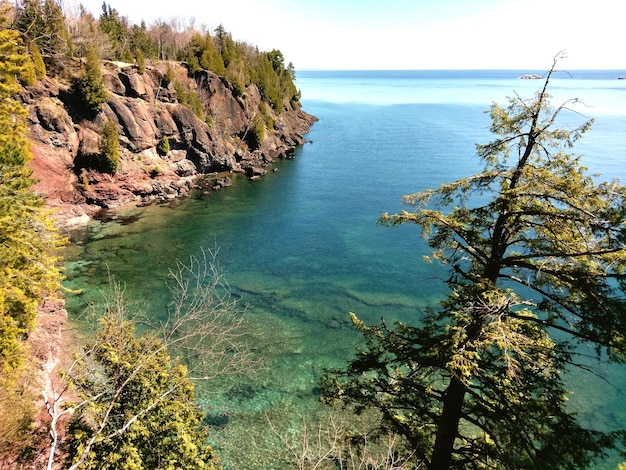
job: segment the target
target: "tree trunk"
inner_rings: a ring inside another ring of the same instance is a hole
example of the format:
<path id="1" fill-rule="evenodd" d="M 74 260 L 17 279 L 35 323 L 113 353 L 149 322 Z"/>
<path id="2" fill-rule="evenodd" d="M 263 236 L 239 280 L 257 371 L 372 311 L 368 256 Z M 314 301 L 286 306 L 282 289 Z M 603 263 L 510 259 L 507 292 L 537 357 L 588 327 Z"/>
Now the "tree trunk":
<path id="1" fill-rule="evenodd" d="M 466 391 L 466 386 L 458 379 L 453 376 L 446 392 L 442 414 L 438 425 L 438 429 L 430 464 L 428 466 L 429 470 L 444 470 L 448 469 L 450 465 L 455 441 L 461 416 L 463 402 Z"/>

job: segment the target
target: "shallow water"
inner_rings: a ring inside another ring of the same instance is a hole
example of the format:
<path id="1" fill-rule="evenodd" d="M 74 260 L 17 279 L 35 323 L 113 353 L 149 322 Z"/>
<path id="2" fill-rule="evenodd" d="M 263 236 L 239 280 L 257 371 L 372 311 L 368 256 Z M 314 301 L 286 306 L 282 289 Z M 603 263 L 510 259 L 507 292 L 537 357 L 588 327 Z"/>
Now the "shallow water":
<path id="1" fill-rule="evenodd" d="M 67 300 L 71 315 L 76 318 L 88 304 L 101 301 L 99 290 L 107 287 L 109 273 L 126 286 L 126 295 L 136 308 L 161 316 L 171 300 L 167 285 L 169 268 L 206 248 L 219 247 L 219 258 L 227 280 L 248 307 L 247 322 L 259 335 L 253 344 L 257 355 L 265 359 L 265 368 L 239 380 L 214 381 L 199 390 L 199 400 L 212 424 L 211 441 L 228 469 L 288 469 L 280 463 L 286 449 L 278 434 L 297 444 L 303 420 L 322 416 L 327 412 L 317 402 L 316 387 L 323 368 L 345 365 L 360 339 L 350 326 L 347 312 L 355 312 L 365 321 L 387 320 L 419 321 L 423 307 L 435 304 L 445 293 L 440 268 L 423 262 L 424 246 L 415 227 L 385 228 L 375 225 L 380 213 L 402 211 L 401 197 L 479 171 L 473 145 L 489 141 L 487 108 L 493 100 L 502 101 L 515 90 L 528 95 L 539 82 L 518 80 L 516 72 L 426 73 L 424 72 L 302 72 L 297 76 L 305 109 L 320 118 L 308 136 L 313 142 L 297 150 L 296 159 L 276 163 L 277 170 L 256 182 L 235 176 L 233 187 L 171 203 L 117 213 L 118 221 L 95 222 L 73 234 L 75 243 L 66 250 L 66 286 L 84 290 Z M 602 172 L 606 178 L 625 177 L 626 81 L 618 81 L 607 72 L 556 81 L 553 93 L 558 98 L 581 97 L 587 104 L 576 109 L 596 119 L 596 125 L 576 149 L 587 156 L 585 162 L 593 172 Z M 586 422 L 608 428 L 626 425 L 623 389 L 626 385 L 626 375 L 623 368 L 597 369 L 616 385 L 606 385 L 590 374 L 577 375 L 570 381 L 575 392 L 571 401 Z M 614 461 L 596 468 L 615 468 Z"/>

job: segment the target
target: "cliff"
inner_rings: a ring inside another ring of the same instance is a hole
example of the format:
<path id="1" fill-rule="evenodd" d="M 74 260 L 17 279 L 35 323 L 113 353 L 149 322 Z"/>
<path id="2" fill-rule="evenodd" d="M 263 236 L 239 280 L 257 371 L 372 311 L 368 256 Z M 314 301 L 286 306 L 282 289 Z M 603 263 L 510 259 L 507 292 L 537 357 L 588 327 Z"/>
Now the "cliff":
<path id="1" fill-rule="evenodd" d="M 189 107 L 183 105 L 172 82 L 166 85 L 164 80 L 168 64 L 160 63 L 140 74 L 133 65 L 108 62 L 102 64 L 102 75 L 110 96 L 101 111 L 90 117 L 80 110 L 69 81 L 47 78 L 24 90 L 20 98 L 28 106 L 33 156 L 31 164 L 34 177 L 39 180 L 35 188 L 46 196 L 49 205 L 58 208 L 57 219 L 63 225 L 83 222 L 102 208 L 114 208 L 129 204 L 142 204 L 184 196 L 202 180 L 215 189 L 229 184 L 228 172 L 242 173 L 252 178 L 261 177 L 274 159 L 292 156 L 295 147 L 306 142 L 304 136 L 316 118 L 286 103 L 280 114 L 262 103 L 261 93 L 255 85 L 248 86 L 243 96 L 238 96 L 227 81 L 210 72 L 202 71 L 190 79 L 183 64 L 170 63 L 176 81 L 187 92 L 193 92 L 199 99 L 205 119 L 201 120 Z M 119 169 L 114 175 L 81 168 L 80 163 L 99 152 L 99 133 L 107 119 L 113 119 L 117 125 L 121 154 Z M 265 129 L 260 140 L 254 130 L 260 118 L 273 124 L 272 129 Z M 158 151 L 163 137 L 167 137 L 170 147 L 169 152 Z"/>

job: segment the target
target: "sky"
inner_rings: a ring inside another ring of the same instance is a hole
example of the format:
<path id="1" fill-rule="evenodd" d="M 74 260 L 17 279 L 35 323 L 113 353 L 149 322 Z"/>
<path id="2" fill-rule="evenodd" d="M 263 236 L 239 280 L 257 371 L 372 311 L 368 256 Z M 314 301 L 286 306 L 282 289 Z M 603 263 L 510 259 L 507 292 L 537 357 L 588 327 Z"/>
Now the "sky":
<path id="1" fill-rule="evenodd" d="M 622 0 L 332 0 L 107 0 L 108 4 L 134 23 L 144 20 L 148 26 L 158 20 L 192 22 L 198 29 L 203 26 L 211 33 L 220 23 L 237 40 L 248 42 L 265 51 L 280 49 L 287 63 L 292 62 L 297 70 L 317 69 L 330 70 L 341 69 L 364 70 L 391 69 L 493 69 L 546 70 L 560 51 L 566 50 L 567 59 L 561 64 L 568 69 L 626 69 L 626 52 L 624 34 Z M 82 4 L 97 17 L 102 12 L 102 0 L 81 0 Z M 79 0 L 64 0 L 65 8 L 73 8 Z"/>

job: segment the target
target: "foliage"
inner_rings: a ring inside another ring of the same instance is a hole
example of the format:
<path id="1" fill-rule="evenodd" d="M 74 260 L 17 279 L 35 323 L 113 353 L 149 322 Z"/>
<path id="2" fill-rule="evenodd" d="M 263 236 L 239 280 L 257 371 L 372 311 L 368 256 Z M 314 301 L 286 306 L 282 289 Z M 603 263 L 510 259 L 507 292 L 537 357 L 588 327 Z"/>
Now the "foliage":
<path id="1" fill-rule="evenodd" d="M 174 71 L 170 63 L 167 63 L 167 65 L 166 72 L 163 78 L 164 84 L 165 87 L 169 86 L 169 84 L 173 82 L 175 77 Z"/>
<path id="2" fill-rule="evenodd" d="M 299 106 L 299 93 L 294 85 L 295 75 L 293 64 L 285 66 L 283 54 L 277 49 L 267 52 L 261 52 L 255 47 L 244 42 L 236 41 L 221 25 L 216 28 L 214 36 L 194 29 L 193 20 L 186 23 L 177 17 L 167 22 L 160 20 L 149 26 L 144 23 L 133 24 L 108 3 L 103 1 L 101 15 L 96 19 L 82 5 L 78 5 L 78 14 L 64 16 L 59 3 L 54 0 L 21 0 L 17 3 L 15 26 L 29 43 L 36 44 L 49 64 L 55 65 L 55 72 L 62 73 L 68 71 L 68 61 L 77 51 L 80 57 L 85 53 L 88 59 L 92 48 L 99 57 L 130 62 L 136 59 L 139 67 L 140 57 L 164 60 L 180 60 L 187 63 L 190 78 L 199 70 L 208 70 L 227 80 L 235 96 L 244 96 L 249 85 L 258 86 L 263 98 L 277 112 L 281 112 L 286 105 L 296 110 Z M 82 97 L 89 110 L 98 110 L 103 101 L 107 101 L 96 81 L 86 80 Z M 166 77 L 166 87 L 175 77 Z"/>
<path id="3" fill-rule="evenodd" d="M 299 101 L 298 93 L 293 82 L 296 78 L 292 63 L 285 69 L 283 54 L 278 50 L 273 50 L 268 53 L 262 53 L 255 48 L 245 43 L 235 41 L 230 34 L 221 25 L 216 28 L 214 37 L 207 34 L 203 36 L 196 34 L 192 37 L 183 56 L 188 65 L 190 77 L 199 69 L 205 69 L 224 76 L 232 86 L 233 93 L 238 96 L 243 96 L 247 86 L 253 84 L 258 86 L 264 100 L 269 103 L 276 112 L 282 111 L 283 105 L 287 103 Z"/>
<path id="4" fill-rule="evenodd" d="M 201 35 L 197 33 L 193 35 L 185 53 L 185 58 L 189 67 L 189 75 L 193 76 L 196 71 L 203 69 L 211 71 L 218 75 L 224 75 L 225 71 L 224 62 L 221 55 L 217 49 L 212 38 L 209 34 Z"/>
<path id="5" fill-rule="evenodd" d="M 159 154 L 163 156 L 167 155 L 170 151 L 170 144 L 169 139 L 165 134 L 161 139 L 157 148 Z"/>
<path id="6" fill-rule="evenodd" d="M 194 407 L 194 386 L 191 381 L 209 381 L 218 376 L 222 379 L 230 375 L 251 374 L 259 365 L 246 345 L 251 344 L 243 314 L 222 276 L 222 272 L 216 260 L 217 250 L 190 258 L 187 264 L 180 262 L 170 273 L 172 283 L 168 286 L 172 297 L 171 310 L 135 315 L 131 321 L 127 319 L 129 313 L 121 286 L 111 280 L 111 290 L 101 308 L 94 308 L 93 315 L 106 313 L 99 321 L 100 327 L 76 353 L 74 362 L 66 368 L 65 380 L 57 384 L 47 402 L 51 421 L 50 434 L 52 438 L 48 468 L 54 468 L 61 418 L 72 415 L 72 439 L 69 451 L 70 469 L 114 468 L 174 469 L 220 468 L 212 449 L 205 442 L 207 430 L 201 425 L 201 415 Z M 135 325 L 140 325 L 147 334 L 135 335 Z"/>
<path id="7" fill-rule="evenodd" d="M 36 314 L 36 309 L 42 297 L 58 289 L 61 276 L 56 266 L 57 258 L 54 251 L 62 244 L 44 207 L 44 200 L 33 192 L 31 172 L 27 164 L 31 157 L 28 143 L 27 110 L 12 97 L 20 91 L 19 83 L 28 65 L 32 65 L 21 42 L 17 31 L 6 29 L 4 20 L 0 18 L 0 459 L 10 454 L 14 455 L 29 445 L 27 440 L 33 409 L 33 397 L 22 385 L 26 369 L 24 365 L 26 353 L 22 340 L 33 330 Z"/>
<path id="8" fill-rule="evenodd" d="M 99 148 L 100 153 L 98 163 L 98 170 L 109 173 L 114 174 L 118 171 L 120 155 L 119 142 L 119 135 L 115 121 L 108 119 L 101 130 Z"/>
<path id="9" fill-rule="evenodd" d="M 0 461 L 5 461 L 6 458 L 15 457 L 24 452 L 29 446 L 29 436 L 32 417 L 34 413 L 34 397 L 21 386 L 23 371 L 13 370 L 0 376 Z"/>
<path id="10" fill-rule="evenodd" d="M 567 394 L 560 372 L 567 367 L 584 367 L 575 347 L 582 343 L 595 349 L 599 357 L 621 362 L 625 359 L 626 303 L 623 292 L 626 263 L 626 189 L 617 182 L 596 183 L 581 164 L 579 157 L 567 152 L 592 124 L 588 120 L 572 129 L 556 126 L 575 99 L 553 109 L 547 90 L 557 59 L 540 90 L 533 99 L 511 98 L 506 109 L 494 103 L 490 112 L 495 140 L 476 149 L 486 168 L 482 173 L 404 198 L 417 209 L 380 217 L 383 225 L 418 224 L 433 252 L 429 258 L 448 266 L 450 294 L 437 310 L 427 311 L 420 326 L 400 324 L 391 329 L 384 323 L 368 327 L 353 315 L 353 321 L 367 341 L 346 370 L 329 373 L 325 380 L 325 399 L 355 406 L 358 413 L 371 407 L 382 412 L 382 427 L 407 437 L 427 468 L 585 468 L 624 438 L 624 431 L 602 432 L 582 427 L 566 404 Z"/>
<path id="11" fill-rule="evenodd" d="M 81 100 L 82 104 L 88 112 L 99 112 L 103 104 L 107 101 L 108 97 L 107 91 L 104 85 L 102 74 L 100 67 L 100 61 L 96 50 L 93 45 L 88 45 L 85 64 L 82 72 L 77 82 L 77 92 Z"/>
<path id="12" fill-rule="evenodd" d="M 143 53 L 141 49 L 137 49 L 135 53 L 135 58 L 139 74 L 144 74 L 145 72 L 145 58 Z"/>
<path id="13" fill-rule="evenodd" d="M 53 254 L 60 240 L 44 207 L 44 199 L 32 191 L 31 171 L 27 164 L 31 157 L 28 142 L 26 110 L 12 98 L 20 89 L 18 79 L 30 61 L 15 30 L 0 29 L 0 139 L 0 373 L 18 367 L 21 361 L 20 342 L 33 328 L 37 305 L 45 293 L 54 291 L 59 287 L 60 274 L 55 265 L 57 257 Z"/>
<path id="14" fill-rule="evenodd" d="M 186 368 L 170 357 L 163 343 L 153 335 L 135 336 L 133 322 L 123 320 L 121 312 L 116 311 L 101 320 L 101 327 L 82 359 L 85 371 L 75 382 L 80 398 L 86 403 L 74 416 L 70 428 L 73 438 L 70 453 L 73 469 L 94 469 L 98 468 L 123 469 L 215 469 L 220 468 L 213 450 L 205 443 L 207 431 L 201 424 L 202 415 L 194 406 L 194 386 L 187 376 Z"/>
<path id="15" fill-rule="evenodd" d="M 31 44 L 29 47 L 30 54 L 33 65 L 36 79 L 40 79 L 45 78 L 46 74 L 46 67 L 43 58 L 39 49 L 36 44 Z"/>
<path id="16" fill-rule="evenodd" d="M 157 55 L 157 47 L 153 40 L 151 39 L 149 31 L 144 21 L 142 21 L 139 25 L 133 24 L 128 33 L 129 37 L 129 46 L 138 53 L 140 51 L 146 58 L 156 59 Z"/>
<path id="17" fill-rule="evenodd" d="M 99 21 L 99 27 L 108 36 L 108 44 L 110 48 L 110 57 L 113 59 L 122 59 L 125 51 L 129 50 L 128 37 L 128 27 L 126 19 L 121 17 L 119 13 L 107 3 L 103 1 L 102 8 L 102 12 Z"/>
<path id="18" fill-rule="evenodd" d="M 248 138 L 246 139 L 251 149 L 258 149 L 261 145 L 265 138 L 266 133 L 266 129 L 264 121 L 261 116 L 257 116 L 254 121 L 253 126 L 251 130 L 247 135 Z"/>
<path id="19" fill-rule="evenodd" d="M 194 113 L 200 120 L 204 120 L 204 113 L 201 101 L 196 91 L 194 90 L 187 90 L 179 81 L 175 80 L 173 85 L 176 92 L 177 100 L 181 104 L 191 109 Z"/>
<path id="20" fill-rule="evenodd" d="M 18 5 L 15 27 L 29 43 L 35 43 L 48 57 L 53 57 L 66 55 L 71 49 L 68 32 L 65 25 L 64 16 L 59 3 L 53 0 L 21 0 Z"/>

